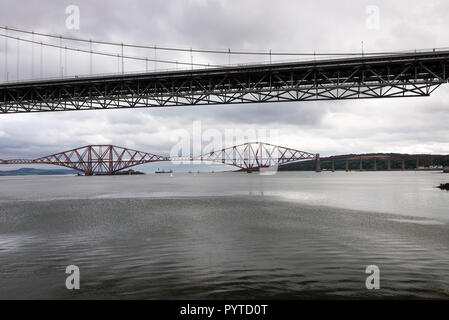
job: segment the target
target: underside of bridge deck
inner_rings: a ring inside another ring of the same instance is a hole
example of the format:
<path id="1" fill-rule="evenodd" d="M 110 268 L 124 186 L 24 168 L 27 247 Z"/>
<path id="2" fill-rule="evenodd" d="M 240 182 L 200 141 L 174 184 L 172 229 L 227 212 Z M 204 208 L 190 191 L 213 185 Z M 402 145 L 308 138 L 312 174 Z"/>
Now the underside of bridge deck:
<path id="1" fill-rule="evenodd" d="M 21 82 L 0 84 L 0 113 L 12 113 L 104 109 L 181 106 L 192 105 L 209 105 L 295 101 L 351 99 L 421 96 L 428 96 L 438 87 L 449 79 L 446 70 L 449 60 L 449 51 L 415 53 L 373 56 L 358 58 L 348 58 L 269 64 L 247 65 L 196 70 L 115 75 Z"/>

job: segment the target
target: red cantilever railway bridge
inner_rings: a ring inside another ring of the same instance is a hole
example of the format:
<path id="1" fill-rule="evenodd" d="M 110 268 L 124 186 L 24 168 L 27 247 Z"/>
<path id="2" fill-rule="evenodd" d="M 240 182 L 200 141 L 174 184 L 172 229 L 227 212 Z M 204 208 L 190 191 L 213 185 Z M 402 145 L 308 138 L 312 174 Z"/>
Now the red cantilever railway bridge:
<path id="1" fill-rule="evenodd" d="M 434 159 L 449 159 L 449 155 L 424 154 L 412 155 L 400 155 L 384 154 L 362 155 L 334 156 L 322 158 L 317 154 L 260 142 L 249 142 L 196 156 L 188 157 L 168 157 L 112 145 L 90 145 L 34 159 L 22 159 L 0 160 L 0 164 L 42 164 L 62 166 L 76 170 L 87 175 L 103 175 L 114 174 L 124 169 L 145 163 L 177 161 L 204 161 L 220 163 L 233 166 L 251 172 L 263 167 L 275 166 L 305 160 L 315 160 L 316 171 L 321 171 L 321 161 L 331 162 L 331 170 L 335 170 L 335 161 L 346 161 L 345 169 L 349 172 L 349 160 L 360 160 L 360 170 L 364 170 L 363 162 L 368 160 L 373 162 L 372 170 L 377 170 L 377 160 L 387 161 L 387 170 L 391 170 L 391 161 L 401 161 L 401 169 L 405 170 L 405 161 L 415 160 L 417 169 L 421 160 L 428 159 L 431 165 Z"/>
<path id="2" fill-rule="evenodd" d="M 61 166 L 74 169 L 87 175 L 113 174 L 127 168 L 142 164 L 154 162 L 183 161 L 208 161 L 220 163 L 233 166 L 249 171 L 257 170 L 261 167 L 265 167 L 284 164 L 304 160 L 308 160 L 319 159 L 319 155 L 303 151 L 283 147 L 261 142 L 250 142 L 216 151 L 212 151 L 198 156 L 186 157 L 168 157 L 131 149 L 110 145 L 90 145 L 34 159 L 22 159 L 0 160 L 0 164 L 44 164 Z"/>

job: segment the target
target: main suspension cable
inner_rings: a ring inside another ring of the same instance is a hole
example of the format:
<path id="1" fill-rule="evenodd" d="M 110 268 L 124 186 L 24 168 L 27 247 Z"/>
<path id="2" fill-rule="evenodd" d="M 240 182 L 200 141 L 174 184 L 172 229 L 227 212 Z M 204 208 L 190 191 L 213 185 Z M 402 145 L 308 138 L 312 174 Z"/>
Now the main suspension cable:
<path id="1" fill-rule="evenodd" d="M 124 55 L 117 55 L 117 54 L 100 51 L 93 51 L 86 49 L 82 49 L 64 46 L 37 41 L 22 38 L 0 33 L 1 37 L 18 40 L 25 42 L 37 44 L 44 46 L 55 48 L 63 49 L 71 51 L 86 53 L 105 56 L 112 57 L 118 57 L 122 58 L 122 71 L 123 69 L 124 59 L 136 60 L 141 61 L 151 61 L 169 64 L 184 65 L 192 66 L 211 67 L 224 67 L 221 65 L 212 64 L 194 63 L 184 62 L 168 60 L 156 59 L 150 59 L 146 57 L 140 57 Z"/>
<path id="2" fill-rule="evenodd" d="M 44 37 L 57 38 L 61 38 L 65 40 L 99 44 L 105 45 L 118 46 L 142 49 L 147 49 L 167 51 L 188 52 L 216 54 L 235 55 L 262 55 L 271 57 L 272 56 L 361 56 L 362 52 L 292 52 L 272 51 L 271 49 L 264 51 L 252 51 L 234 50 L 228 49 L 224 50 L 204 49 L 178 48 L 174 47 L 160 46 L 155 45 L 151 46 L 147 45 L 129 44 L 118 42 L 96 40 L 58 35 L 40 32 L 29 31 L 17 28 L 5 26 L 0 26 L 0 29 L 27 34 L 33 34 Z M 374 52 L 364 52 L 363 56 L 372 55 L 409 53 L 416 50 L 402 50 L 404 51 Z M 438 48 L 442 50 L 446 48 Z"/>

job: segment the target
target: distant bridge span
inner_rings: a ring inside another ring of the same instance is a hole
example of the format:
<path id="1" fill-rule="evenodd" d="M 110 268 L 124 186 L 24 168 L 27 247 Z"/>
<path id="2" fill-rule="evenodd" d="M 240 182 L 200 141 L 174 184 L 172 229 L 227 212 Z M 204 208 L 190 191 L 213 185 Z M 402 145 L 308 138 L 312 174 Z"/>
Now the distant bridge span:
<path id="1" fill-rule="evenodd" d="M 319 158 L 319 155 L 303 151 L 297 150 L 260 142 L 250 142 L 231 147 L 209 152 L 198 156 L 188 157 L 168 157 L 131 149 L 110 145 L 90 145 L 34 159 L 22 159 L 0 160 L 0 164 L 44 164 L 61 166 L 73 169 L 88 175 L 114 174 L 124 169 L 146 163 L 156 162 L 181 161 L 207 161 L 220 163 L 233 166 L 250 172 L 263 167 L 278 165 L 304 160 L 311 160 Z"/>
<path id="2" fill-rule="evenodd" d="M 83 110 L 206 105 L 299 101 L 428 96 L 437 88 L 448 81 L 449 51 L 430 51 L 424 52 L 393 54 L 384 54 L 362 57 L 266 64 L 256 64 L 177 71 L 133 74 L 120 74 L 109 76 L 95 76 L 48 80 L 12 82 L 0 83 L 0 112 L 5 114 L 14 113 Z"/>
<path id="3" fill-rule="evenodd" d="M 368 161 L 372 163 L 370 170 L 377 171 L 377 161 L 386 161 L 386 170 L 392 170 L 392 161 L 400 161 L 400 170 L 405 170 L 405 161 L 415 161 L 415 169 L 420 169 L 420 160 L 427 160 L 431 166 L 435 160 L 445 160 L 449 159 L 449 154 L 373 154 L 369 155 L 356 155 L 334 156 L 327 157 L 321 158 L 321 161 L 330 161 L 331 166 L 329 170 L 335 171 L 335 161 L 345 161 L 345 171 L 350 171 L 349 161 L 353 160 L 357 160 L 359 163 L 359 170 L 362 171 L 366 170 L 363 165 L 364 161 Z"/>

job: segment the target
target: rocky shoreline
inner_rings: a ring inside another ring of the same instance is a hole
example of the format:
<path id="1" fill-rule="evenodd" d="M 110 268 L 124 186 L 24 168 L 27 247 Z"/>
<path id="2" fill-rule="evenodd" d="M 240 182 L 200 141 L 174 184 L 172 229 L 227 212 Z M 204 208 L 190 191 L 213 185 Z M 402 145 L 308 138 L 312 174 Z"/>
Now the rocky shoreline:
<path id="1" fill-rule="evenodd" d="M 449 190 L 449 183 L 443 183 L 445 184 L 439 184 L 441 185 L 437 187 L 440 188 L 442 190 Z"/>

